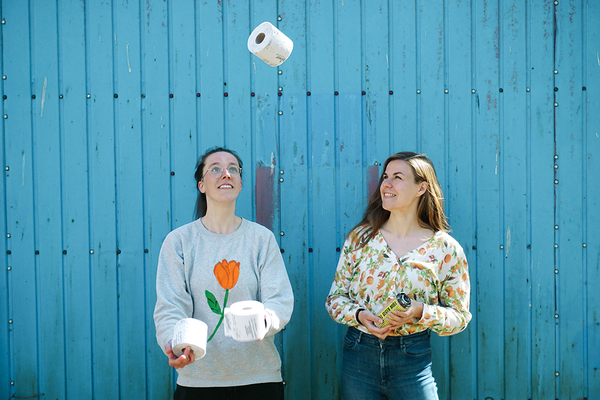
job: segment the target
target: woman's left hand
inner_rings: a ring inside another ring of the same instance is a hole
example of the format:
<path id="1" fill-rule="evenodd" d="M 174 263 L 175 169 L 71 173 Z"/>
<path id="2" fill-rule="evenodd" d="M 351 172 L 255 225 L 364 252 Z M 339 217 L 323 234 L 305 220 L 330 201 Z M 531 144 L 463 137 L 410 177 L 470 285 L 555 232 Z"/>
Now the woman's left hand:
<path id="1" fill-rule="evenodd" d="M 170 340 L 165 347 L 165 351 L 169 359 L 168 364 L 176 369 L 182 368 L 194 362 L 195 360 L 195 356 L 190 346 L 186 347 L 183 354 L 178 357 L 173 353 L 172 348 L 172 344 Z"/>
<path id="2" fill-rule="evenodd" d="M 404 312 L 398 311 L 388 314 L 386 318 L 393 330 L 395 330 L 407 324 L 413 324 L 414 319 L 420 320 L 422 318 L 423 310 L 423 302 L 418 302 L 413 300 L 411 306 L 408 310 Z"/>

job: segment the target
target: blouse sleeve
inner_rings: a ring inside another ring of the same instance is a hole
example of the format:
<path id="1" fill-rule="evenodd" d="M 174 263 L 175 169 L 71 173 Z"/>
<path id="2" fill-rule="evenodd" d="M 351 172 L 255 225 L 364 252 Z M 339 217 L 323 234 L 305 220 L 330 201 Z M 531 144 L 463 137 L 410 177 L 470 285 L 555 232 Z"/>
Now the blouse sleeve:
<path id="1" fill-rule="evenodd" d="M 359 324 L 356 318 L 356 311 L 360 308 L 365 308 L 359 305 L 350 294 L 350 286 L 357 261 L 357 252 L 354 251 L 350 239 L 347 239 L 343 247 L 341 255 L 339 259 L 335 275 L 325 306 L 331 318 L 336 322 L 350 326 L 358 326 Z"/>
<path id="2" fill-rule="evenodd" d="M 467 261 L 463 249 L 457 242 L 453 243 L 446 241 L 444 245 L 443 257 L 439 267 L 439 282 L 437 304 L 424 304 L 423 315 L 419 323 L 423 324 L 441 336 L 453 335 L 464 330 L 471 319 L 471 315 L 469 311 L 470 291 L 470 285 Z"/>

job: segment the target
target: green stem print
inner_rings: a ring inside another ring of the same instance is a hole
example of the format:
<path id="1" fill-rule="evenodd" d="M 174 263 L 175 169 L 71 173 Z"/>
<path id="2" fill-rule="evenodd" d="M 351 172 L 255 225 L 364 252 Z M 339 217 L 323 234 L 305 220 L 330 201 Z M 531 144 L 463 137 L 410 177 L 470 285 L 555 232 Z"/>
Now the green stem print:
<path id="1" fill-rule="evenodd" d="M 224 298 L 224 302 L 223 309 L 221 310 L 217 301 L 213 294 L 207 290 L 205 292 L 209 306 L 214 313 L 220 315 L 219 321 L 210 337 L 208 338 L 207 343 L 213 338 L 221 324 L 224 318 L 224 313 L 227 302 L 229 291 L 229 289 L 226 289 Z"/>

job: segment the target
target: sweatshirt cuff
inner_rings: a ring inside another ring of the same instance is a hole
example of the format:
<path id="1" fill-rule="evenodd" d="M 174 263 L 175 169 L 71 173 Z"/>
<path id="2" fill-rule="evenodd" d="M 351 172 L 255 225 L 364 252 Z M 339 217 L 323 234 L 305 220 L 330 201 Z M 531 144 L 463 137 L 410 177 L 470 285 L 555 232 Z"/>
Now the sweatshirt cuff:
<path id="1" fill-rule="evenodd" d="M 269 309 L 265 309 L 266 321 L 268 329 L 267 333 L 266 333 L 265 337 L 269 336 L 273 336 L 285 327 L 281 325 L 281 321 L 275 312 Z"/>

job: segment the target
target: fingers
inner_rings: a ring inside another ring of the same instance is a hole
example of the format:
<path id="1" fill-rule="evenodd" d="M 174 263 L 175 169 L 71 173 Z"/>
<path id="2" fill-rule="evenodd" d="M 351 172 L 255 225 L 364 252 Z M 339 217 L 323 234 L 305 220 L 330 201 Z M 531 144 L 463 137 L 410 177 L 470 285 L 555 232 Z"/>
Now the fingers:
<path id="1" fill-rule="evenodd" d="M 386 320 L 396 329 L 401 327 L 404 325 L 409 325 L 414 324 L 415 321 L 422 318 L 423 308 L 423 303 L 415 301 L 412 301 L 411 307 L 404 312 L 398 311 L 388 314 Z"/>
<path id="2" fill-rule="evenodd" d="M 384 321 L 380 318 L 376 316 L 369 311 L 365 310 L 360 313 L 359 318 L 362 320 L 358 322 L 360 322 L 364 325 L 368 323 L 373 324 L 379 324 L 383 322 Z"/>
<path id="3" fill-rule="evenodd" d="M 375 336 L 383 340 L 384 339 L 388 336 L 391 331 L 392 330 L 390 325 L 385 326 L 384 328 L 380 328 L 376 326 L 376 325 L 369 321 L 369 325 L 365 325 L 370 333 Z"/>
<path id="4" fill-rule="evenodd" d="M 412 320 L 408 315 L 408 314 L 404 312 L 400 312 L 396 311 L 398 312 L 388 314 L 387 318 L 386 319 L 391 326 L 395 329 L 396 329 L 407 323 L 412 322 Z"/>
<path id="5" fill-rule="evenodd" d="M 362 325 L 366 327 L 369 332 L 375 336 L 383 340 L 387 337 L 391 329 L 389 325 L 383 328 L 379 328 L 376 324 L 380 324 L 384 321 L 367 310 L 363 310 L 359 315 L 360 321 Z"/>
<path id="6" fill-rule="evenodd" d="M 378 334 L 374 333 L 372 334 L 382 340 L 385 340 L 386 338 L 389 334 L 389 332 L 384 333 L 386 334 Z"/>
<path id="7" fill-rule="evenodd" d="M 375 330 L 375 329 L 369 331 L 371 334 L 383 340 L 384 339 L 388 336 L 391 331 L 391 327 L 389 325 L 384 328 Z"/>
<path id="8" fill-rule="evenodd" d="M 194 362 L 195 360 L 195 356 L 193 352 L 189 346 L 184 350 L 184 353 L 178 357 L 175 356 L 171 349 L 167 349 L 167 354 L 169 357 L 169 365 L 175 368 L 175 369 L 182 368 Z"/>
<path id="9" fill-rule="evenodd" d="M 186 349 L 187 353 L 188 352 L 187 356 L 189 360 L 189 364 L 193 363 L 195 360 L 195 354 L 193 350 L 188 346 Z"/>

